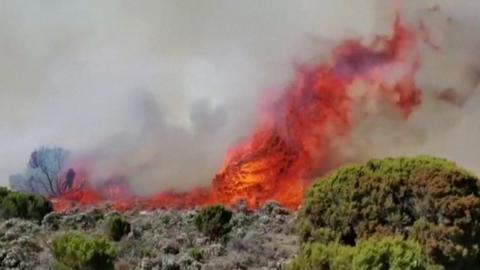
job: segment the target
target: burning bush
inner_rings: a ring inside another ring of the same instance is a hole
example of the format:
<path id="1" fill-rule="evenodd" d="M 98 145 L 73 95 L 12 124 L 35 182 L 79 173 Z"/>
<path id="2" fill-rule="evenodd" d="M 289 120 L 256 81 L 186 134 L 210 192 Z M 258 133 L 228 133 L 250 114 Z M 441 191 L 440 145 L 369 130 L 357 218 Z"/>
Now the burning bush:
<path id="1" fill-rule="evenodd" d="M 422 254 L 422 248 L 420 244 L 414 241 L 391 237 L 387 237 L 379 240 L 373 239 L 359 243 L 358 245 L 354 247 L 333 243 L 328 244 L 318 243 L 309 244 L 304 247 L 298 257 L 289 264 L 286 268 L 287 270 L 332 269 L 336 270 L 359 269 L 382 269 L 405 270 L 439 269 L 440 268 L 429 264 L 426 259 Z"/>
<path id="2" fill-rule="evenodd" d="M 56 269 L 69 269 L 80 270 L 113 269 L 113 263 L 116 257 L 117 252 L 115 247 L 103 237 L 97 236 L 88 236 L 78 233 L 70 233 L 61 235 L 54 239 L 52 248 L 54 257 L 57 260 Z"/>
<path id="3" fill-rule="evenodd" d="M 394 234 L 417 240 L 422 244 L 424 253 L 434 262 L 441 264 L 451 269 L 475 268 L 480 266 L 478 244 L 480 240 L 480 195 L 478 178 L 453 163 L 443 159 L 426 156 L 412 158 L 389 158 L 381 160 L 371 160 L 365 165 L 345 167 L 318 181 L 312 186 L 306 195 L 304 204 L 299 213 L 299 228 L 304 242 L 320 241 L 325 242 L 338 240 L 340 244 L 355 245 L 359 239 L 365 239 L 377 235 L 389 235 Z"/>
<path id="4" fill-rule="evenodd" d="M 129 233 L 131 229 L 131 227 L 130 223 L 129 223 L 118 216 L 115 216 L 108 219 L 107 224 L 107 233 L 110 238 L 115 241 L 117 241 L 121 240 L 123 236 Z"/>
<path id="5" fill-rule="evenodd" d="M 218 205 L 206 207 L 200 210 L 195 217 L 195 224 L 199 231 L 213 238 L 219 238 L 227 234 L 231 229 L 230 225 L 230 221 L 232 217 L 232 212 L 228 210 L 225 207 Z"/>
<path id="6" fill-rule="evenodd" d="M 53 210 L 52 206 L 50 202 L 44 198 L 40 196 L 27 194 L 18 192 L 14 192 L 10 191 L 5 188 L 0 188 L 0 217 L 4 219 L 14 218 L 14 217 L 26 219 L 33 219 L 39 221 L 47 214 Z"/>

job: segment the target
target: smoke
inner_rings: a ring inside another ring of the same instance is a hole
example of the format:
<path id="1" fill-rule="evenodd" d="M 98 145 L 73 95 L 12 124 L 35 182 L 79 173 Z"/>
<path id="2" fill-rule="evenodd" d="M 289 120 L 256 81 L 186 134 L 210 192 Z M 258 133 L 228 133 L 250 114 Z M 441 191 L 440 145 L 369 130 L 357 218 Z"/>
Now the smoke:
<path id="1" fill-rule="evenodd" d="M 480 152 L 476 151 L 480 146 L 478 139 L 480 135 L 480 125 L 477 120 L 480 115 L 480 111 L 477 105 L 480 98 L 479 88 L 480 78 L 480 59 L 476 55 L 480 45 L 480 35 L 476 34 L 480 28 L 480 20 L 477 13 L 480 7 L 480 3 L 472 1 L 424 1 L 420 3 L 413 1 L 402 1 L 399 6 L 402 12 L 410 22 L 415 23 L 421 22 L 429 32 L 431 41 L 440 48 L 435 50 L 426 46 L 421 52 L 421 67 L 417 75 L 417 85 L 423 92 L 422 104 L 406 122 L 389 114 L 363 119 L 353 134 L 353 144 L 349 154 L 356 157 L 371 158 L 398 155 L 431 154 L 448 158 L 455 161 L 478 174 L 480 173 L 478 162 L 480 158 Z"/>
<path id="2" fill-rule="evenodd" d="M 198 185 L 208 184 L 222 163 L 227 148 L 252 131 L 258 102 L 266 92 L 282 90 L 294 76 L 293 64 L 313 61 L 323 58 L 337 41 L 346 37 L 372 39 L 374 35 L 388 31 L 395 11 L 389 1 L 308 0 L 222 1 L 218 0 L 106 1 L 67 1 L 50 0 L 41 2 L 7 0 L 0 3 L 0 90 L 0 147 L 2 154 L 0 161 L 0 184 L 7 185 L 8 175 L 22 170 L 31 151 L 42 145 L 63 147 L 80 157 L 87 157 L 96 160 L 95 179 L 100 181 L 112 174 L 126 174 L 137 192 L 146 193 L 174 187 L 184 189 Z M 433 17 L 426 25 L 432 30 L 432 37 L 441 47 L 440 51 L 425 50 L 425 59 L 418 79 L 420 88 L 425 91 L 425 104 L 407 123 L 379 117 L 366 120 L 354 131 L 351 155 L 377 156 L 425 152 L 449 157 L 473 169 L 479 154 L 474 152 L 477 134 L 475 99 L 478 61 L 474 58 L 478 43 L 475 35 L 478 22 L 473 1 L 440 1 L 441 10 L 428 12 L 434 1 L 405 1 L 402 6 L 411 21 Z M 465 101 L 459 105 L 437 99 L 435 93 L 454 88 Z"/>
<path id="3" fill-rule="evenodd" d="M 281 89 L 293 76 L 292 62 L 302 62 L 325 51 L 310 48 L 326 46 L 324 40 L 334 41 L 347 36 L 371 35 L 374 22 L 373 1 L 360 4 L 334 1 L 234 1 L 177 1 L 173 0 L 132 2 L 128 1 L 60 1 L 50 0 L 36 3 L 25 1 L 2 1 L 0 8 L 0 40 L 2 44 L 0 70 L 0 147 L 2 151 L 0 170 L 0 183 L 7 184 L 8 175 L 23 170 L 30 152 L 42 145 L 63 147 L 80 156 L 95 158 L 99 163 L 96 170 L 98 180 L 111 173 L 128 173 L 138 191 L 146 192 L 172 186 L 184 188 L 201 183 L 208 184 L 221 163 L 228 147 L 250 132 L 259 98 L 266 91 Z M 352 20 L 363 23 L 352 24 Z"/>

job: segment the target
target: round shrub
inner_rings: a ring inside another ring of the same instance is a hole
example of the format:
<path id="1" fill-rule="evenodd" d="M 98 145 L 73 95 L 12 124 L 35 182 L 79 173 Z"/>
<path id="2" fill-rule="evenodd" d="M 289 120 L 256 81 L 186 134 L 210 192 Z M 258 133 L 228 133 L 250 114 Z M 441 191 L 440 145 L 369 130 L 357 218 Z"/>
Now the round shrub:
<path id="1" fill-rule="evenodd" d="M 5 193 L 2 191 L 0 191 L 0 196 L 3 196 L 0 203 L 0 216 L 5 219 L 14 218 L 32 219 L 34 220 L 41 221 L 44 216 L 49 213 L 53 210 L 51 203 L 43 197 L 36 195 L 29 194 L 17 192 L 11 192 Z"/>
<path id="2" fill-rule="evenodd" d="M 440 269 L 438 266 L 430 265 L 427 260 L 422 254 L 422 248 L 420 244 L 414 241 L 407 240 L 403 240 L 397 237 L 387 237 L 380 239 L 371 239 L 360 243 L 354 247 L 337 243 L 332 243 L 328 244 L 318 243 L 308 244 L 304 246 L 300 253 L 286 268 L 288 270 L 346 270 L 355 269 L 362 270 L 379 269 L 402 270 L 409 270 Z"/>
<path id="3" fill-rule="evenodd" d="M 196 214 L 195 219 L 195 224 L 198 230 L 212 238 L 219 238 L 227 234 L 231 229 L 230 225 L 230 221 L 232 217 L 232 212 L 228 210 L 224 207 L 220 205 L 216 205 L 214 206 L 210 206 L 203 208 Z"/>
<path id="4" fill-rule="evenodd" d="M 193 247 L 193 248 L 189 250 L 188 255 L 195 260 L 201 262 L 204 256 L 202 249 L 201 249 L 198 247 Z"/>
<path id="5" fill-rule="evenodd" d="M 0 187 L 0 203 L 3 199 L 3 198 L 7 196 L 11 191 L 9 190 L 5 187 Z"/>
<path id="6" fill-rule="evenodd" d="M 314 183 L 307 193 L 299 215 L 299 231 L 304 242 L 338 240 L 340 244 L 353 245 L 360 239 L 364 239 L 377 235 L 396 235 L 417 240 L 421 244 L 425 253 L 433 262 L 441 264 L 450 269 L 459 269 L 480 267 L 479 253 L 480 233 L 480 199 L 478 178 L 465 170 L 444 159 L 427 156 L 419 156 L 412 158 L 389 158 L 381 160 L 376 159 L 362 165 L 344 167 Z"/>
<path id="7" fill-rule="evenodd" d="M 118 216 L 112 216 L 107 222 L 107 233 L 110 239 L 111 239 L 115 241 L 120 241 L 124 235 L 126 235 L 130 232 L 131 228 L 131 227 L 130 223 L 129 223 Z"/>
<path id="8" fill-rule="evenodd" d="M 53 254 L 57 262 L 56 269 L 87 270 L 105 269 L 106 270 L 113 269 L 113 264 L 116 257 L 116 249 L 106 238 L 99 236 L 89 236 L 78 233 L 68 233 L 59 236 L 53 240 Z"/>

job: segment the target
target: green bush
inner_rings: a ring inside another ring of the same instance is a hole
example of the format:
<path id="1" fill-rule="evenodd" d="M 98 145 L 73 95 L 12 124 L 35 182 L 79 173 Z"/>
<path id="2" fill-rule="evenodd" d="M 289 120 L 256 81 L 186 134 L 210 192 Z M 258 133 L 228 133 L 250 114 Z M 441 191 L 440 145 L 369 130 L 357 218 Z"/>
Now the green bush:
<path id="1" fill-rule="evenodd" d="M 203 251 L 198 247 L 192 247 L 194 248 L 190 249 L 188 253 L 190 257 L 197 261 L 202 261 L 203 257 Z"/>
<path id="2" fill-rule="evenodd" d="M 4 219 L 15 218 L 31 219 L 39 221 L 47 214 L 53 210 L 51 203 L 46 199 L 41 196 L 17 192 L 11 192 L 5 189 L 0 189 L 0 217 Z"/>
<path id="3" fill-rule="evenodd" d="M 300 253 L 286 268 L 288 270 L 352 270 L 350 269 L 365 270 L 375 269 L 406 270 L 441 269 L 437 266 L 430 265 L 427 260 L 422 254 L 422 248 L 420 244 L 414 241 L 391 237 L 386 237 L 382 239 L 371 239 L 360 243 L 354 247 L 333 242 L 329 244 L 318 243 L 308 244 L 304 246 Z"/>
<path id="4" fill-rule="evenodd" d="M 7 196 L 11 191 L 9 190 L 5 187 L 0 187 L 0 203 L 3 199 L 3 198 Z"/>
<path id="5" fill-rule="evenodd" d="M 227 234 L 231 229 L 230 225 L 230 221 L 232 217 L 232 212 L 228 210 L 225 207 L 218 205 L 206 207 L 200 210 L 195 217 L 195 224 L 198 230 L 212 238 L 219 238 Z"/>
<path id="6" fill-rule="evenodd" d="M 126 235 L 130 232 L 131 228 L 131 227 L 130 223 L 129 223 L 118 216 L 115 216 L 108 219 L 107 224 L 107 233 L 110 239 L 114 240 L 115 241 L 120 241 L 124 235 Z"/>
<path id="7" fill-rule="evenodd" d="M 304 242 L 313 242 L 317 241 L 325 243 L 338 239 L 341 244 L 354 245 L 360 239 L 366 239 L 375 235 L 398 235 L 416 240 L 422 244 L 423 250 L 433 262 L 441 264 L 450 269 L 459 269 L 480 267 L 479 255 L 480 229 L 480 199 L 478 178 L 453 163 L 443 159 L 426 156 L 420 156 L 412 158 L 389 158 L 381 160 L 372 160 L 364 165 L 344 167 L 314 183 L 307 193 L 299 215 L 298 230 Z"/>
<path id="8" fill-rule="evenodd" d="M 104 270 L 113 269 L 113 265 L 116 255 L 116 249 L 106 238 L 99 236 L 89 236 L 78 233 L 70 233 L 61 235 L 54 239 L 53 244 L 53 254 L 57 262 L 56 267 L 58 269 L 87 270 L 106 269 Z"/>

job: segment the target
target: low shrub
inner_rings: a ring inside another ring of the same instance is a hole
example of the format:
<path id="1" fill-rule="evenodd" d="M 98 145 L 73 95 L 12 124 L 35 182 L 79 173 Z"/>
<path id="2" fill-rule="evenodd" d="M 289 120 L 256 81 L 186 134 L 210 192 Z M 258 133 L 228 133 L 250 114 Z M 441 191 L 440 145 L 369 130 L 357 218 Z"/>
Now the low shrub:
<path id="1" fill-rule="evenodd" d="M 36 195 L 29 194 L 18 192 L 9 191 L 5 189 L 0 189 L 0 217 L 4 219 L 15 218 L 31 219 L 41 221 L 44 216 L 49 213 L 53 210 L 51 203 L 43 197 Z"/>
<path id="2" fill-rule="evenodd" d="M 372 160 L 364 165 L 349 166 L 340 169 L 314 183 L 307 193 L 299 215 L 298 231 L 304 243 L 315 242 L 327 243 L 338 240 L 342 244 L 354 246 L 360 239 L 367 239 L 375 235 L 397 235 L 415 240 L 422 244 L 423 250 L 430 260 L 443 265 L 449 269 L 480 268 L 480 221 L 480 191 L 478 178 L 448 160 L 426 156 L 419 156 L 412 158 L 389 158 L 381 160 Z"/>
<path id="3" fill-rule="evenodd" d="M 202 261 L 203 257 L 203 253 L 201 249 L 198 247 L 192 247 L 194 248 L 190 249 L 188 253 L 190 257 L 197 261 Z"/>
<path id="4" fill-rule="evenodd" d="M 352 269 L 365 270 L 375 269 L 404 270 L 442 269 L 438 266 L 429 264 L 427 259 L 422 254 L 422 248 L 420 244 L 414 241 L 391 237 L 387 237 L 380 239 L 374 238 L 360 243 L 354 247 L 337 243 L 324 244 L 322 243 L 314 243 L 305 245 L 298 256 L 285 268 L 288 270 L 350 270 Z"/>
<path id="5" fill-rule="evenodd" d="M 129 223 L 118 216 L 114 216 L 110 218 L 109 218 L 107 222 L 107 234 L 109 238 L 115 241 L 119 241 L 123 238 L 122 237 L 130 233 L 131 227 L 130 223 Z"/>
<path id="6" fill-rule="evenodd" d="M 104 269 L 106 270 L 111 269 L 113 270 L 113 264 L 117 253 L 116 249 L 106 238 L 99 236 L 89 236 L 78 233 L 68 233 L 59 236 L 53 240 L 52 252 L 56 260 L 56 269 L 89 270 Z"/>
<path id="7" fill-rule="evenodd" d="M 196 215 L 194 221 L 196 226 L 198 230 L 212 238 L 220 238 L 227 234 L 231 230 L 230 221 L 232 217 L 232 212 L 228 210 L 224 207 L 220 205 L 216 205 L 214 206 L 209 206 L 201 209 Z"/>
<path id="8" fill-rule="evenodd" d="M 8 188 L 4 187 L 0 187 L 0 203 L 3 199 L 3 198 L 7 196 L 7 195 L 12 191 L 8 190 Z"/>

